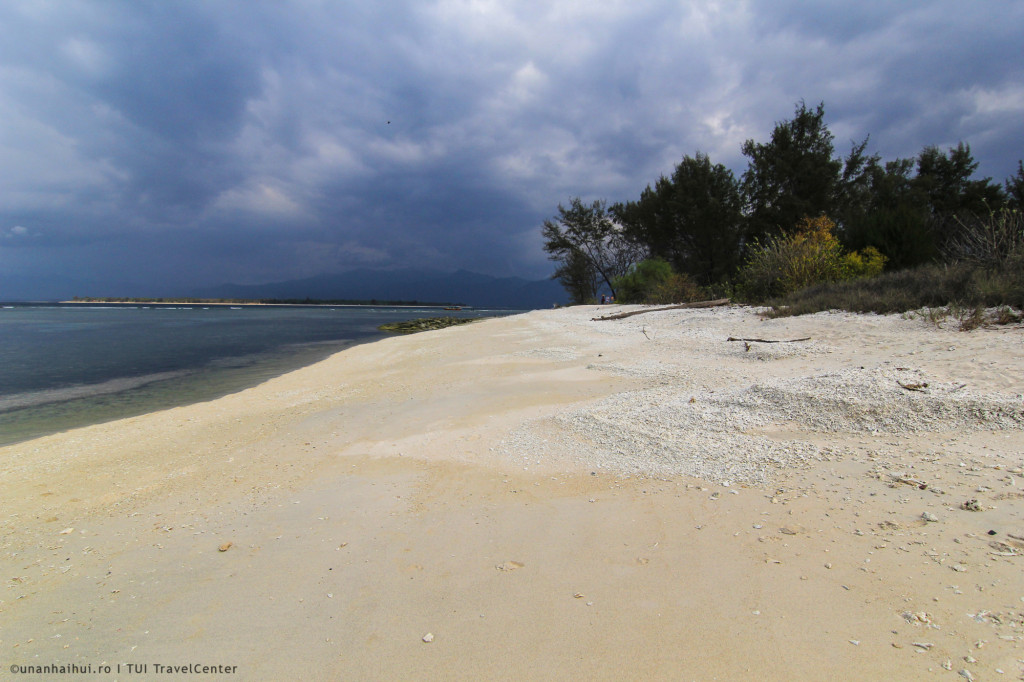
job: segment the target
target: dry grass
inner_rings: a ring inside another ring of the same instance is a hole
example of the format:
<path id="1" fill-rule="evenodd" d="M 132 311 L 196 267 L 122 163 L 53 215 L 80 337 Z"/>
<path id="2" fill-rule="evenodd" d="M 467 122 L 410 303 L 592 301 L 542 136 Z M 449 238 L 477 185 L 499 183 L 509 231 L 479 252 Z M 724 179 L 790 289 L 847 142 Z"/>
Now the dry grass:
<path id="1" fill-rule="evenodd" d="M 767 316 L 776 317 L 805 314 L 836 309 L 854 312 L 896 313 L 926 309 L 938 324 L 950 315 L 956 316 L 963 328 L 975 328 L 981 324 L 997 323 L 1001 319 L 1011 323 L 1019 320 L 1018 314 L 1012 311 L 1024 309 L 1024 259 L 1018 259 L 998 271 L 964 264 L 952 266 L 932 265 L 882 275 L 877 277 L 816 285 L 768 302 L 772 309 Z M 997 307 L 1004 311 L 989 319 L 977 311 Z"/>

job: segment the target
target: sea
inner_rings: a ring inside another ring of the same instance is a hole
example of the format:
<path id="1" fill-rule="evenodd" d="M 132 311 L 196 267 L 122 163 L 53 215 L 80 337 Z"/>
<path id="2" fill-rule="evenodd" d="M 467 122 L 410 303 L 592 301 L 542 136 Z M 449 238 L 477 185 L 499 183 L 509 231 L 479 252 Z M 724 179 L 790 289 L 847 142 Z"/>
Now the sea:
<path id="1" fill-rule="evenodd" d="M 83 426 L 209 400 L 246 389 L 279 375 L 319 361 L 346 348 L 388 336 L 377 327 L 388 322 L 438 316 L 483 317 L 513 314 L 521 311 L 501 309 L 466 309 L 450 311 L 428 306 L 309 306 L 40 303 L 0 303 L 0 446 Z"/>

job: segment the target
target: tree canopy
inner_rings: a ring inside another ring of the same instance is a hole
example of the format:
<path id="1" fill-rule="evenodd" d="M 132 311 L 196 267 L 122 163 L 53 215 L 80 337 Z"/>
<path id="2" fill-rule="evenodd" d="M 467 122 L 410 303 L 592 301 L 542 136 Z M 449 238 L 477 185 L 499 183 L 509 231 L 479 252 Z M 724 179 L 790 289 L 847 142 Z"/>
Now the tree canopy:
<path id="1" fill-rule="evenodd" d="M 666 260 L 676 272 L 688 274 L 698 283 L 706 285 L 730 276 L 738 264 L 742 232 L 742 202 L 738 184 L 731 171 L 720 164 L 712 164 L 708 156 L 698 152 L 695 157 L 686 156 L 676 167 L 670 179 L 662 176 L 652 189 L 649 185 L 641 194 L 639 201 L 613 205 L 612 211 L 624 226 L 629 237 L 646 246 L 651 256 Z"/>
<path id="2" fill-rule="evenodd" d="M 604 286 L 615 295 L 615 281 L 643 259 L 661 259 L 677 274 L 703 287 L 736 284 L 740 269 L 753 254 L 794 235 L 807 220 L 828 219 L 836 237 L 849 252 L 876 248 L 887 268 L 895 270 L 950 258 L 952 242 L 963 239 L 963 227 L 992 219 L 1002 210 L 1024 211 L 1024 162 L 1018 162 L 1018 171 L 1001 185 L 988 177 L 975 178 L 979 165 L 965 141 L 945 151 L 929 144 L 914 158 L 883 161 L 880 155 L 867 152 L 869 137 L 853 143 L 845 159 L 836 155 L 832 135 L 826 124 L 824 103 L 811 108 L 799 101 L 792 119 L 776 123 L 768 142 L 745 141 L 741 149 L 749 164 L 739 180 L 727 169 L 700 152 L 684 157 L 669 176 L 663 175 L 642 190 L 638 199 L 613 204 L 609 210 L 604 200 L 586 204 L 574 197 L 568 208 L 558 205 L 559 216 L 544 222 L 545 250 L 558 265 L 554 273 L 577 303 L 595 299 Z"/>
<path id="3" fill-rule="evenodd" d="M 811 110 L 802 101 L 797 104 L 794 119 L 777 123 L 767 144 L 748 140 L 742 145 L 742 153 L 749 158 L 749 166 L 742 179 L 747 216 L 747 240 L 763 239 L 793 227 L 803 218 L 827 214 L 833 209 L 842 163 L 834 157 L 833 136 L 824 122 L 824 103 Z"/>
<path id="4" fill-rule="evenodd" d="M 583 303 L 596 298 L 599 289 L 603 284 L 615 295 L 613 282 L 628 271 L 639 258 L 643 248 L 626 238 L 621 226 L 613 221 L 604 201 L 598 200 L 586 205 L 579 197 L 574 197 L 567 208 L 559 203 L 558 216 L 543 222 L 544 248 L 550 259 L 559 263 L 554 276 L 561 281 L 574 303 Z"/>
<path id="5" fill-rule="evenodd" d="M 1018 160 L 1018 172 L 1006 180 L 1004 184 L 1007 197 L 1007 207 L 1013 209 L 1020 211 L 1024 211 L 1024 162 Z"/>

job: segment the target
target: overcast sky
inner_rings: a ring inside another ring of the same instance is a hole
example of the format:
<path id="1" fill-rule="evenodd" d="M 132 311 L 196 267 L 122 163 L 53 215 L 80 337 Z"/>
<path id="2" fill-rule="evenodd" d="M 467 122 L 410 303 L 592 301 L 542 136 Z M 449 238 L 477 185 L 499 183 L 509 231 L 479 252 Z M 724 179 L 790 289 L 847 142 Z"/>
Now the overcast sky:
<path id="1" fill-rule="evenodd" d="M 870 133 L 870 150 L 888 158 L 915 156 L 924 146 L 969 143 L 984 175 L 1003 181 L 1024 155 L 1024 1 L 855 0 L 850 2 L 633 0 L 387 0 L 168 1 L 6 0 L 0 4 L 0 274 L 29 278 L 62 276 L 155 283 L 167 286 L 274 281 L 363 267 L 420 266 L 542 278 L 553 270 L 541 249 L 540 224 L 572 196 L 628 201 L 687 154 L 703 151 L 740 174 L 747 164 L 739 149 L 745 139 L 766 141 L 775 122 L 791 118 L 797 101 L 823 102 L 839 154 Z"/>

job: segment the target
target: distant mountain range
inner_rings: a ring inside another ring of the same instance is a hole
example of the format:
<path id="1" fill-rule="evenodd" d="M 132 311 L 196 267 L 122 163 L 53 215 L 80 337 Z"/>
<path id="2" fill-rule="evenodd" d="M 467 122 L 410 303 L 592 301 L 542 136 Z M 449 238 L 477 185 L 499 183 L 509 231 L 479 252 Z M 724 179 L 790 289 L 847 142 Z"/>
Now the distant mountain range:
<path id="1" fill-rule="evenodd" d="M 303 279 L 255 285 L 224 284 L 188 292 L 188 296 L 205 298 L 286 299 L 303 299 L 397 300 L 456 303 L 478 307 L 497 307 L 526 309 L 549 308 L 556 304 L 565 304 L 568 300 L 567 294 L 558 282 L 550 279 L 533 281 L 515 277 L 498 278 L 462 270 L 452 273 L 445 273 L 411 269 L 389 271 L 357 270 L 339 274 L 326 274 Z"/>

